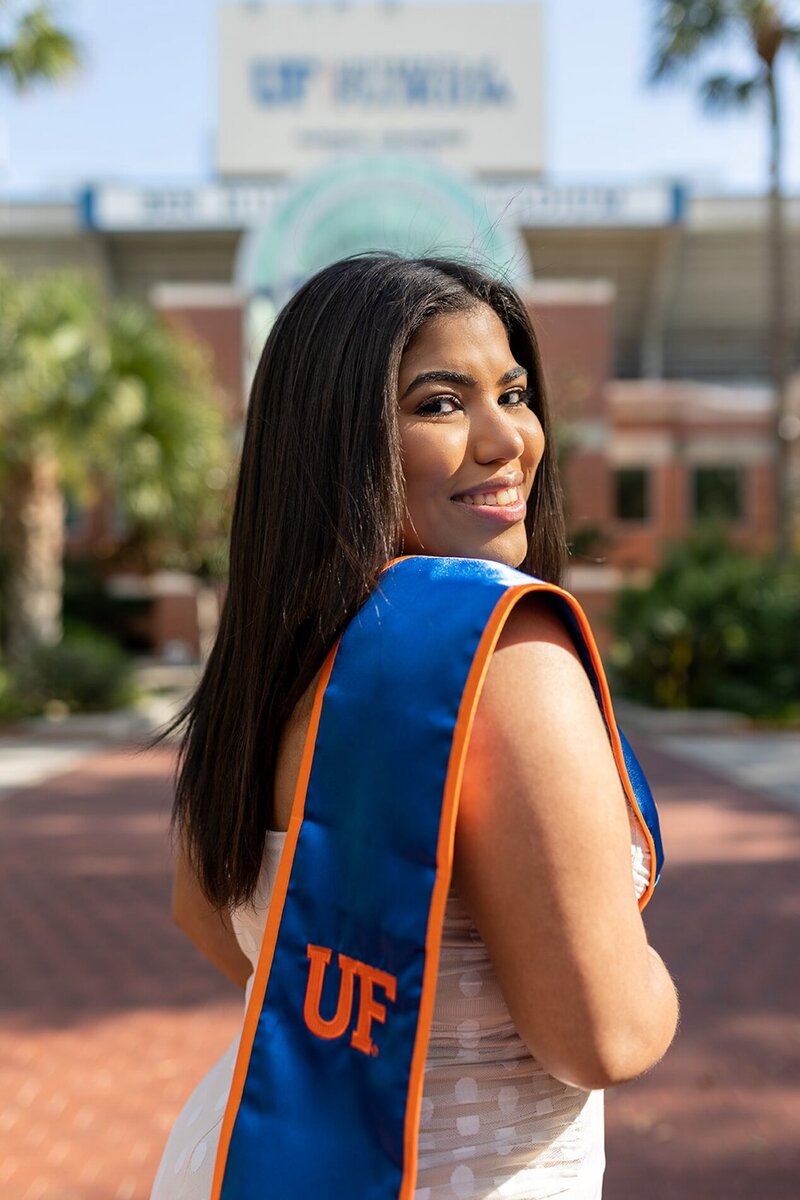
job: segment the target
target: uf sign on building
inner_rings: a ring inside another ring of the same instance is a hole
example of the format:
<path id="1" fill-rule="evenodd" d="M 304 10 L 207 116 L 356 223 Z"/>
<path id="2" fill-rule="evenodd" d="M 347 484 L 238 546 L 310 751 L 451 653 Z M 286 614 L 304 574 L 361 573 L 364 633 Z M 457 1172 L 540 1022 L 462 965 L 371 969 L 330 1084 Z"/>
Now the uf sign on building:
<path id="1" fill-rule="evenodd" d="M 218 169 L 223 176 L 297 176 L 335 153 L 433 154 L 445 164 L 477 175 L 536 175 L 543 170 L 542 28 L 540 0 L 511 3 L 486 3 L 349 6 L 224 5 L 219 9 L 219 106 Z"/>

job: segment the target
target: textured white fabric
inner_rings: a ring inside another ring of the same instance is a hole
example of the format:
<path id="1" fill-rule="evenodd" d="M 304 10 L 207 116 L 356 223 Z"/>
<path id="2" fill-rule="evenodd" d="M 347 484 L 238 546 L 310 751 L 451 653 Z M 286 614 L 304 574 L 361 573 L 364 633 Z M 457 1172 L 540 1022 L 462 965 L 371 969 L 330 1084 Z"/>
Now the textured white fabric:
<path id="1" fill-rule="evenodd" d="M 604 1167 L 603 1092 L 574 1089 L 547 1074 L 532 1057 L 514 1028 L 484 943 L 455 890 L 451 888 L 445 912 L 436 997 L 426 1063 L 418 1144 L 418 1173 L 415 1200 L 537 1200 L 564 1196 L 572 1200 L 600 1200 Z M 150 1200 L 209 1200 L 216 1147 L 238 1047 L 238 1036 L 223 1056 L 198 1084 L 175 1122 L 163 1155 Z M 254 966 L 258 959 L 269 901 L 286 835 L 270 831 L 256 903 L 231 914 L 237 938 Z M 633 884 L 640 897 L 649 879 L 649 850 L 635 817 L 630 813 Z M 252 975 L 245 996 L 249 1000 Z"/>

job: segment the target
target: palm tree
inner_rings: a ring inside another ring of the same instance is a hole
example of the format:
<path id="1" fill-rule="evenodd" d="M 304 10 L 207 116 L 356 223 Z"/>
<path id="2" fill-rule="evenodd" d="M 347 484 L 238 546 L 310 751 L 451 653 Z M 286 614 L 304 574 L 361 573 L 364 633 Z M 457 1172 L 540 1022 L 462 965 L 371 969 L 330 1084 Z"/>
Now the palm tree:
<path id="1" fill-rule="evenodd" d="M 218 568 L 227 510 L 223 495 L 231 476 L 231 459 L 221 406 L 201 351 L 180 341 L 148 310 L 129 304 L 107 306 L 92 281 L 67 271 L 16 283 L 9 274 L 0 275 L 0 545 L 5 561 L 5 619 L 8 663 L 23 662 L 34 644 L 56 644 L 61 638 L 65 493 L 87 507 L 104 497 L 112 498 L 125 526 L 116 546 L 117 560 L 146 570 L 163 564 L 189 569 Z"/>
<path id="2" fill-rule="evenodd" d="M 63 77 L 77 66 L 79 57 L 77 44 L 73 38 L 54 24 L 50 16 L 50 6 L 44 2 L 25 6 L 21 9 L 5 0 L 0 0 L 0 77 L 9 78 L 18 91 L 39 80 L 53 81 Z"/>
<path id="3" fill-rule="evenodd" d="M 769 248 L 771 374 L 776 401 L 774 430 L 777 527 L 776 554 L 779 562 L 786 563 L 793 549 L 793 501 L 789 469 L 791 424 L 788 418 L 788 385 L 792 367 L 792 352 L 787 320 L 787 260 L 782 183 L 782 142 L 783 116 L 776 73 L 779 55 L 786 57 L 785 51 L 800 49 L 800 25 L 793 24 L 780 0 L 654 0 L 654 49 L 649 73 L 651 82 L 672 79 L 697 62 L 708 51 L 736 36 L 744 40 L 754 58 L 753 70 L 744 76 L 720 73 L 708 75 L 700 84 L 700 94 L 709 111 L 726 111 L 763 100 L 769 123 Z"/>
<path id="4" fill-rule="evenodd" d="M 116 301 L 109 314 L 108 326 L 112 384 L 106 393 L 105 417 L 100 426 L 96 455 L 104 479 L 112 481 L 117 510 L 125 528 L 113 560 L 144 573 L 167 567 L 223 578 L 227 569 L 227 541 L 236 432 L 229 436 L 224 415 L 226 400 L 214 383 L 209 350 L 176 335 L 149 308 L 127 301 Z"/>

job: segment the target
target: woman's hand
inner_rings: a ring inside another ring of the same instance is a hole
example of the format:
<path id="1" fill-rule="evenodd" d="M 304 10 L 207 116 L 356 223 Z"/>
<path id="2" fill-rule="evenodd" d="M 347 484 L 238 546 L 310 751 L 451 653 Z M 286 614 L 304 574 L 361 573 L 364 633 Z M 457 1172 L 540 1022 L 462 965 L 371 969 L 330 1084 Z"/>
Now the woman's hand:
<path id="1" fill-rule="evenodd" d="M 237 942 L 227 910 L 218 911 L 207 900 L 190 865 L 182 839 L 178 847 L 172 895 L 172 917 L 174 922 L 214 966 L 243 990 L 252 971 L 252 965 Z"/>
<path id="2" fill-rule="evenodd" d="M 603 720 L 587 675 L 562 620 L 544 599 L 535 595 L 518 604 L 510 616 L 491 661 L 477 711 L 466 763 L 456 831 L 454 882 L 486 944 L 515 1026 L 537 1060 L 551 1075 L 585 1089 L 604 1088 L 640 1075 L 662 1057 L 674 1035 L 678 1017 L 677 993 L 662 960 L 649 948 L 632 881 L 629 821 L 624 793 Z"/>

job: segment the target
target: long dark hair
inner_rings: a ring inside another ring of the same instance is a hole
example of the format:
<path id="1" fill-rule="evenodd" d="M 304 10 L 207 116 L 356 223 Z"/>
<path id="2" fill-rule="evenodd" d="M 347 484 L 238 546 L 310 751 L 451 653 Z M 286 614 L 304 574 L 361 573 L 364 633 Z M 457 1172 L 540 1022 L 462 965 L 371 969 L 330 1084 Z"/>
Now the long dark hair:
<path id="1" fill-rule="evenodd" d="M 371 592 L 385 561 L 403 552 L 404 489 L 396 415 L 397 381 L 401 356 L 412 335 L 431 317 L 487 303 L 507 328 L 512 355 L 527 369 L 534 394 L 532 401 L 547 440 L 526 516 L 530 547 L 521 570 L 550 582 L 560 582 L 566 552 L 563 507 L 537 341 L 524 304 L 513 289 L 465 263 L 432 258 L 408 259 L 385 253 L 369 253 L 338 261 L 310 278 L 280 312 L 263 349 L 251 388 L 231 530 L 229 577 L 218 633 L 198 686 L 181 712 L 146 745 L 153 746 L 185 724 L 178 755 L 171 829 L 183 839 L 199 882 L 208 899 L 219 907 L 251 901 L 258 882 L 267 829 L 272 827 L 274 774 L 282 728 L 340 633 Z"/>

